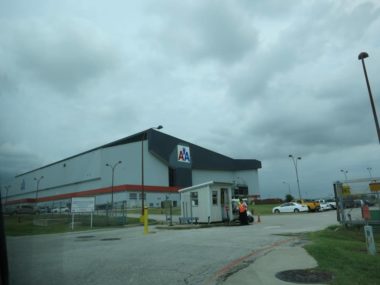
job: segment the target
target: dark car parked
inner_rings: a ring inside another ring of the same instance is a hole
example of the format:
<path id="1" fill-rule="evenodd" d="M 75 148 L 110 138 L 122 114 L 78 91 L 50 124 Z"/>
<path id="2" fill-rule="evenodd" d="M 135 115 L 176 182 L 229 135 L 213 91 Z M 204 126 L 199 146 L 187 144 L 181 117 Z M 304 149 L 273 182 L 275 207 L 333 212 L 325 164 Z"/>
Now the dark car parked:
<path id="1" fill-rule="evenodd" d="M 11 207 L 10 206 L 6 208 L 6 213 L 11 214 L 9 215 L 18 214 L 38 214 L 39 212 L 37 208 L 35 206 L 27 204 L 22 204 L 18 205 Z"/>

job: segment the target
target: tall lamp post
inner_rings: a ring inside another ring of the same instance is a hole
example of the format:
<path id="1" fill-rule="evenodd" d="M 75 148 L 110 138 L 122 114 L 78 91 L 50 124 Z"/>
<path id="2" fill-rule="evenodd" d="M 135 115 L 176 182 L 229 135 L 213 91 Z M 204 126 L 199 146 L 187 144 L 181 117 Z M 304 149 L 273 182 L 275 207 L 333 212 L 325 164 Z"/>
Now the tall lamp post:
<path id="1" fill-rule="evenodd" d="M 371 167 L 367 167 L 367 169 L 369 173 L 371 180 L 372 178 L 372 172 L 371 174 L 372 168 Z"/>
<path id="2" fill-rule="evenodd" d="M 37 203 L 38 195 L 40 181 L 44 178 L 44 176 L 40 176 L 39 178 L 34 177 L 34 179 L 36 182 L 36 196 L 35 200 L 36 206 L 37 206 L 38 201 Z"/>
<path id="3" fill-rule="evenodd" d="M 114 180 L 114 173 L 115 169 L 117 166 L 118 165 L 122 163 L 122 161 L 119 161 L 113 165 L 111 165 L 107 163 L 105 165 L 111 168 L 112 170 L 112 174 L 111 191 L 111 208 L 113 211 L 114 200 L 113 196 Z"/>
<path id="4" fill-rule="evenodd" d="M 296 158 L 291 154 L 290 153 L 289 158 L 293 159 L 292 160 L 295 168 L 297 183 L 298 189 L 299 199 L 302 200 L 301 192 L 300 187 L 298 173 L 298 168 L 297 161 L 302 159 L 300 158 L 302 157 L 298 157 Z"/>
<path id="5" fill-rule="evenodd" d="M 365 77 L 368 91 L 371 105 L 375 123 L 377 133 L 379 142 L 380 144 L 380 131 L 379 124 L 376 112 L 376 110 L 372 94 L 369 82 L 365 65 L 364 59 L 369 57 L 368 53 L 364 52 L 361 52 L 358 57 L 358 59 L 362 61 L 362 64 Z"/>
<path id="6" fill-rule="evenodd" d="M 345 181 L 349 180 L 348 179 L 347 176 L 348 170 L 342 169 L 339 171 L 343 173 L 345 177 Z"/>
<path id="7" fill-rule="evenodd" d="M 144 141 L 147 137 L 146 136 L 147 133 L 145 131 L 142 135 L 141 144 L 141 193 L 142 197 L 141 198 L 142 202 L 141 211 L 141 215 L 143 218 L 144 214 L 144 198 L 145 194 L 144 183 Z M 162 127 L 164 126 L 160 125 L 155 128 L 152 128 L 158 130 L 164 128 Z"/>

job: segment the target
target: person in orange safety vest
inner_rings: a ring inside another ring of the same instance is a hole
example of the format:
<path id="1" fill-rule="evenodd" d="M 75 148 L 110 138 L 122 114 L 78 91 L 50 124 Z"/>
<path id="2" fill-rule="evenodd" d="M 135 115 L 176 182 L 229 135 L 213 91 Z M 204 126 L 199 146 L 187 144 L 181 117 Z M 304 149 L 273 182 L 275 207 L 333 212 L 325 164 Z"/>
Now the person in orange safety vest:
<path id="1" fill-rule="evenodd" d="M 243 225 L 247 225 L 249 224 L 248 222 L 247 209 L 247 205 L 243 199 L 241 198 L 240 197 L 240 201 L 238 205 L 239 215 L 239 220 L 242 226 Z"/>

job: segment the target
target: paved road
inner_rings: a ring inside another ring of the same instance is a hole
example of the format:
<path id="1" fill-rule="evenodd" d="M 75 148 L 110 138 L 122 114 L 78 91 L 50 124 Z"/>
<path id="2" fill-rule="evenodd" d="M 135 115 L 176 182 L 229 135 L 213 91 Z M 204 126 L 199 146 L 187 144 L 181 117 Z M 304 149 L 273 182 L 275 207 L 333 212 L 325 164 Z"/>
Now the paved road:
<path id="1" fill-rule="evenodd" d="M 238 267 L 271 248 L 287 243 L 295 242 L 294 238 L 276 234 L 317 230 L 336 223 L 335 212 L 322 213 L 268 216 L 261 217 L 261 223 L 250 226 L 218 227 L 199 229 L 177 230 L 162 230 L 151 227 L 149 235 L 144 235 L 142 227 L 127 228 L 112 230 L 100 230 L 88 232 L 8 238 L 7 242 L 10 261 L 11 285 L 26 284 L 48 284 L 61 285 L 89 284 L 93 285 L 106 284 L 216 284 Z"/>

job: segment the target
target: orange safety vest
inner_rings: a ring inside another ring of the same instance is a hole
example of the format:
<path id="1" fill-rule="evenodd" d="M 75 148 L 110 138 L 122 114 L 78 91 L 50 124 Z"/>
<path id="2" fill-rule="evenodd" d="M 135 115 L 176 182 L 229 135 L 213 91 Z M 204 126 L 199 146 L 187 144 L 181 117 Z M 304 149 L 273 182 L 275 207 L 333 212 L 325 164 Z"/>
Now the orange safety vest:
<path id="1" fill-rule="evenodd" d="M 240 213 L 242 213 L 246 212 L 247 208 L 246 204 L 243 202 L 244 203 L 240 203 L 239 208 Z"/>

